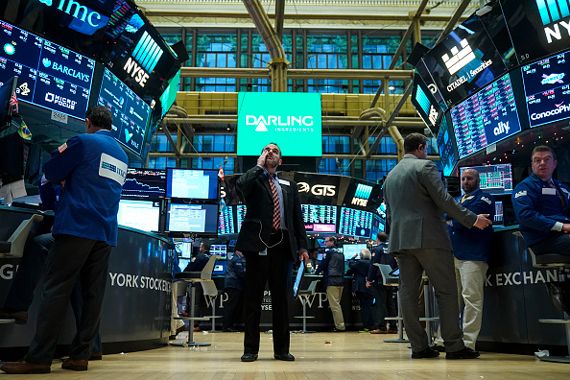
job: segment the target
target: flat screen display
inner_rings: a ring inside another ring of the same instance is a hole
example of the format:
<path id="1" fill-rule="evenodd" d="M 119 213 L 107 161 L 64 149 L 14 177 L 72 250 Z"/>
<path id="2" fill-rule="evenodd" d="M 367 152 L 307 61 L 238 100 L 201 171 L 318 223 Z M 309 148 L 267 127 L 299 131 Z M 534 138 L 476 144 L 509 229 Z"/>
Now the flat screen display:
<path id="1" fill-rule="evenodd" d="M 226 259 L 227 257 L 227 245 L 223 244 L 212 244 L 210 247 L 210 255 L 215 255 L 220 256 L 220 259 Z"/>
<path id="2" fill-rule="evenodd" d="M 526 105 L 529 117 L 530 126 L 535 127 L 564 120 L 570 118 L 570 52 L 566 52 L 523 66 L 521 69 L 526 100 Z"/>
<path id="3" fill-rule="evenodd" d="M 95 61 L 84 56 L 3 21 L 0 21 L 0 82 L 4 83 L 15 75 L 19 77 L 16 93 L 19 100 L 30 103 L 83 120 L 85 115 L 92 83 Z"/>
<path id="4" fill-rule="evenodd" d="M 569 27 L 570 17 L 570 8 L 567 0 L 500 0 L 501 5 L 518 59 L 522 63 L 550 55 L 567 49 L 570 45 L 570 31 Z"/>
<path id="5" fill-rule="evenodd" d="M 197 199 L 204 200 L 218 200 L 218 171 L 214 170 L 173 169 L 167 169 L 167 196 L 171 198 Z"/>
<path id="6" fill-rule="evenodd" d="M 236 233 L 234 212 L 235 206 L 227 205 L 220 208 L 218 226 L 218 234 L 223 235 L 234 234 Z"/>
<path id="7" fill-rule="evenodd" d="M 121 198 L 126 199 L 152 200 L 155 201 L 165 197 L 166 191 L 166 172 L 163 170 L 128 168 L 126 179 L 122 189 Z"/>
<path id="8" fill-rule="evenodd" d="M 372 229 L 370 238 L 374 240 L 376 240 L 376 238 L 379 232 L 383 232 L 385 227 L 385 224 L 384 219 L 379 216 L 381 215 L 373 214 Z"/>
<path id="9" fill-rule="evenodd" d="M 166 229 L 170 232 L 190 233 L 217 234 L 218 208 L 218 204 L 197 204 L 175 203 L 170 203 L 168 208 Z"/>
<path id="10" fill-rule="evenodd" d="M 214 266 L 212 274 L 215 275 L 223 275 L 226 273 L 227 267 L 227 261 L 216 261 L 216 262 Z"/>
<path id="11" fill-rule="evenodd" d="M 494 195 L 511 194 L 513 189 L 513 181 L 511 164 L 499 164 L 493 165 L 467 167 L 462 167 L 460 170 L 461 175 L 467 169 L 474 169 L 479 172 L 480 180 L 480 188 Z"/>
<path id="12" fill-rule="evenodd" d="M 455 104 L 494 80 L 505 72 L 507 68 L 499 51 L 497 50 L 480 19 L 477 15 L 473 15 L 455 29 L 443 40 L 436 46 L 422 57 L 427 69 L 446 102 L 450 105 Z"/>
<path id="13" fill-rule="evenodd" d="M 359 257 L 361 250 L 367 248 L 367 244 L 347 244 L 343 245 L 343 253 L 346 260 Z"/>
<path id="14" fill-rule="evenodd" d="M 306 232 L 327 232 L 334 233 L 336 232 L 337 214 L 337 206 L 323 205 L 301 204 L 305 228 Z"/>
<path id="15" fill-rule="evenodd" d="M 520 131 L 521 127 L 517 112 L 514 93 L 509 75 L 508 73 L 450 110 L 459 157 L 463 158 L 483 149 L 492 144 L 511 136 Z"/>
<path id="16" fill-rule="evenodd" d="M 263 148 L 270 142 L 274 141 L 278 143 L 284 157 L 291 156 L 312 156 L 320 157 L 322 153 L 322 127 L 321 96 L 317 93 L 275 92 L 239 92 L 238 97 L 237 151 L 238 156 L 259 156 Z"/>
<path id="17" fill-rule="evenodd" d="M 121 199 L 119 203 L 119 209 L 117 217 L 119 225 L 135 228 L 144 231 L 159 231 L 160 209 L 160 205 L 158 202 L 135 200 Z"/>
<path id="18" fill-rule="evenodd" d="M 503 205 L 503 201 L 495 201 L 495 209 L 494 222 L 497 223 L 501 224 L 504 222 Z"/>
<path id="19" fill-rule="evenodd" d="M 414 77 L 414 86 L 411 97 L 411 102 L 415 107 L 418 114 L 429 128 L 433 128 L 437 126 L 443 115 L 443 112 L 439 106 L 433 94 L 424 82 L 420 76 L 416 74 Z"/>
<path id="20" fill-rule="evenodd" d="M 112 73 L 107 69 L 105 69 L 97 103 L 110 109 L 113 115 L 113 119 L 112 128 L 115 135 L 115 139 L 134 153 L 140 156 L 145 142 L 148 123 L 151 112 L 150 106 L 143 101 L 138 95 L 122 82 Z"/>
<path id="21" fill-rule="evenodd" d="M 247 210 L 247 206 L 243 204 L 238 204 L 236 209 L 237 211 L 237 232 L 239 233 L 242 224 L 245 218 L 245 217 Z"/>
<path id="22" fill-rule="evenodd" d="M 347 188 L 343 203 L 352 207 L 373 210 L 377 208 L 382 203 L 381 186 L 370 182 L 365 182 L 361 180 L 350 179 Z"/>
<path id="23" fill-rule="evenodd" d="M 442 120 L 438 131 L 437 140 L 438 151 L 440 156 L 440 162 L 444 176 L 450 176 L 454 171 L 459 159 L 455 139 L 453 128 L 449 120 L 449 114 L 446 114 Z"/>
<path id="24" fill-rule="evenodd" d="M 367 238 L 371 238 L 373 214 L 372 212 L 345 207 L 341 207 L 339 222 L 338 233 L 341 235 L 346 235 Z"/>

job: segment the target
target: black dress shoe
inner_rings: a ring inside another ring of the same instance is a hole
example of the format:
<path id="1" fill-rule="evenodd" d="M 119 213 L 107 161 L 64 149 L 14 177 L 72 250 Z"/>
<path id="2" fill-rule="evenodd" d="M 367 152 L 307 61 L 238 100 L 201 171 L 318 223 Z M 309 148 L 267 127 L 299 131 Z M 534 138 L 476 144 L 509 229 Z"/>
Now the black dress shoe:
<path id="1" fill-rule="evenodd" d="M 439 352 L 429 347 L 419 352 L 412 352 L 411 358 L 414 359 L 435 358 L 439 357 Z"/>
<path id="2" fill-rule="evenodd" d="M 480 356 L 479 352 L 466 347 L 461 350 L 453 352 L 447 352 L 446 355 L 446 359 L 456 360 L 457 359 L 474 359 L 479 357 Z"/>
<path id="3" fill-rule="evenodd" d="M 50 373 L 51 369 L 51 365 L 49 364 L 28 363 L 28 362 L 23 361 L 21 362 L 6 362 L 0 365 L 0 370 L 1 370 L 9 374 L 29 374 Z"/>
<path id="4" fill-rule="evenodd" d="M 241 357 L 241 361 L 244 362 L 252 362 L 257 360 L 258 356 L 258 354 L 250 353 L 244 353 Z"/>
<path id="5" fill-rule="evenodd" d="M 442 345 L 434 344 L 436 345 L 431 346 L 432 349 L 437 351 L 440 352 L 445 352 L 445 347 Z"/>
<path id="6" fill-rule="evenodd" d="M 291 354 L 289 353 L 285 353 L 287 354 L 275 354 L 274 357 L 276 360 L 287 361 L 295 361 L 295 357 Z"/>

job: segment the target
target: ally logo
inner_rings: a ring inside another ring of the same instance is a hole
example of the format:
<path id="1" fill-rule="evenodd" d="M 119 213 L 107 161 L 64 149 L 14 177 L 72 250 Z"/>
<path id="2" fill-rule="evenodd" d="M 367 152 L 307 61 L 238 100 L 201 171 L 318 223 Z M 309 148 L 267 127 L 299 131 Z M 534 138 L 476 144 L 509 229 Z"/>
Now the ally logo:
<path id="1" fill-rule="evenodd" d="M 543 25 L 546 38 L 549 44 L 556 40 L 563 40 L 562 31 L 566 30 L 567 37 L 570 36 L 570 21 L 564 19 L 570 16 L 570 8 L 567 0 L 535 0 L 536 6 L 537 6 L 541 21 Z"/>
<path id="2" fill-rule="evenodd" d="M 451 50 L 451 57 L 447 54 L 445 54 L 441 57 L 451 75 L 455 74 L 457 72 L 464 67 L 469 63 L 476 58 L 476 57 L 466 39 L 460 40 L 460 47 L 454 46 Z"/>
<path id="3" fill-rule="evenodd" d="M 132 133 L 127 129 L 125 127 L 124 132 L 125 138 L 125 142 L 128 143 L 131 139 L 133 137 L 133 133 Z"/>

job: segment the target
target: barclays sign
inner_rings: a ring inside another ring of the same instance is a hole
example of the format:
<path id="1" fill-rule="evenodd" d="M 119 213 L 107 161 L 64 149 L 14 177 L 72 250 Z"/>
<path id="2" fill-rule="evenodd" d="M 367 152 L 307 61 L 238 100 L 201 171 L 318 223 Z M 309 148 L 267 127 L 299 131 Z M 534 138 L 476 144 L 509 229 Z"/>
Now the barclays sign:
<path id="1" fill-rule="evenodd" d="M 100 26 L 104 19 L 101 14 L 76 1 L 72 0 L 55 0 L 55 4 L 53 0 L 35 0 L 49 7 L 54 7 L 58 10 L 67 14 L 79 20 L 88 24 L 92 27 L 96 28 Z"/>

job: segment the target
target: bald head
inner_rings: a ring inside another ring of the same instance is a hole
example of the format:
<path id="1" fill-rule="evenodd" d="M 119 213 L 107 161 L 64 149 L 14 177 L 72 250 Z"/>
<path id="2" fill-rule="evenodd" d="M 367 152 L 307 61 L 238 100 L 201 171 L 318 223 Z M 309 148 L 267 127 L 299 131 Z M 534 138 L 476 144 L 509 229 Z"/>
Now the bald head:
<path id="1" fill-rule="evenodd" d="M 466 193 L 470 193 L 478 189 L 480 184 L 480 176 L 478 171 L 470 168 L 463 171 L 461 175 L 461 186 L 462 190 Z"/>

